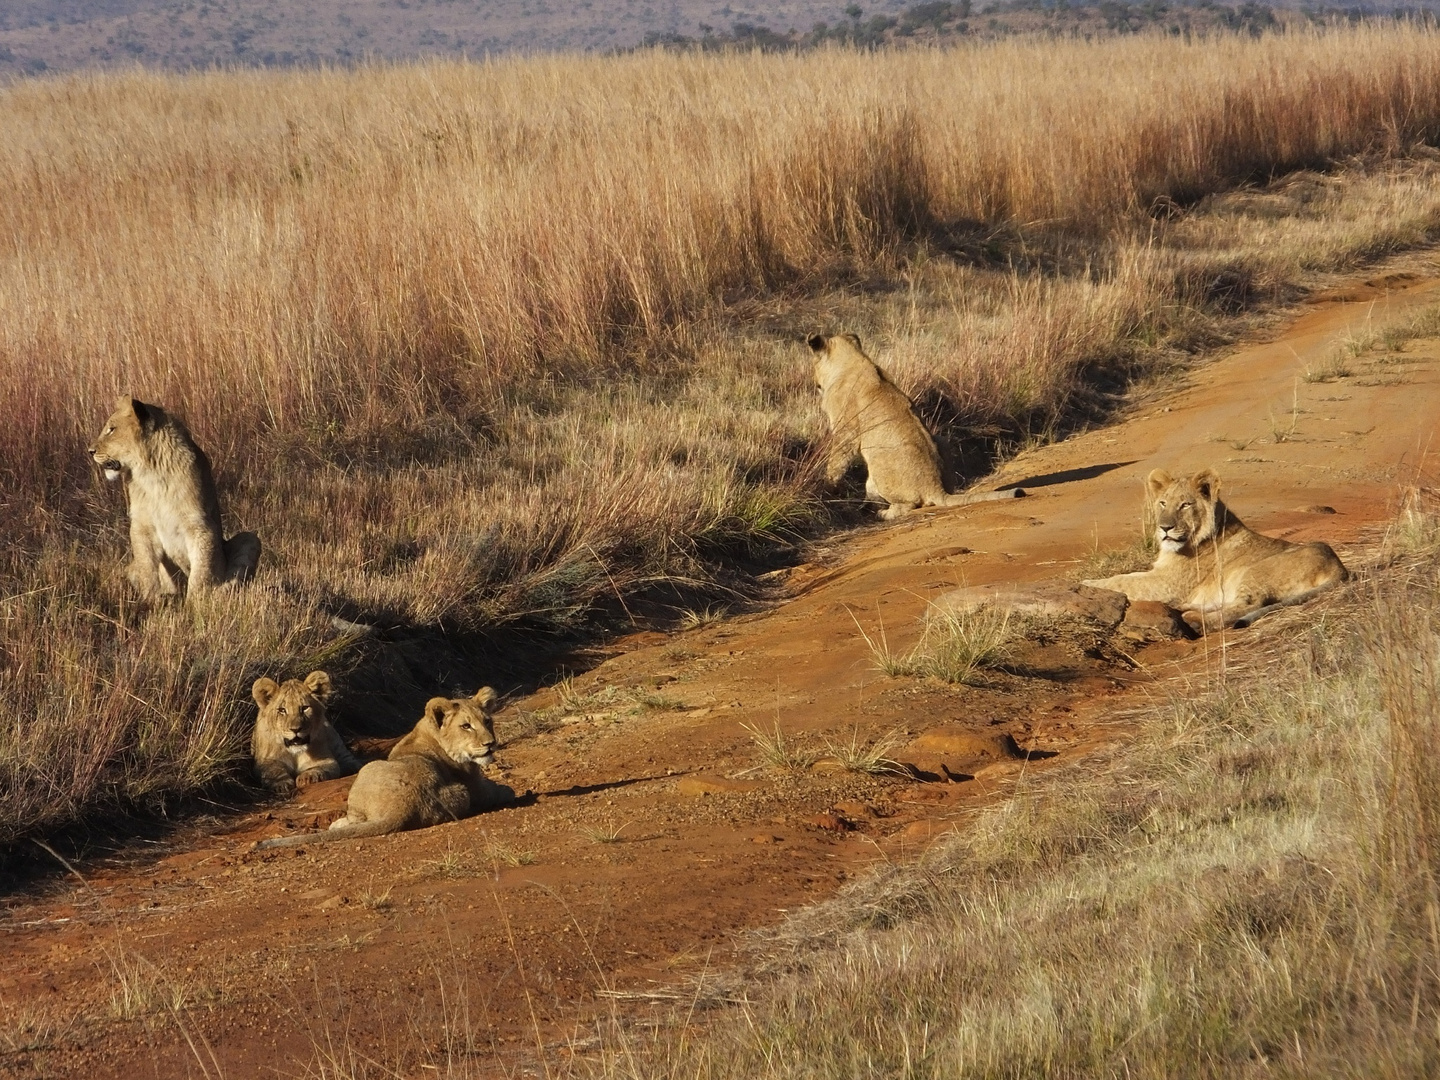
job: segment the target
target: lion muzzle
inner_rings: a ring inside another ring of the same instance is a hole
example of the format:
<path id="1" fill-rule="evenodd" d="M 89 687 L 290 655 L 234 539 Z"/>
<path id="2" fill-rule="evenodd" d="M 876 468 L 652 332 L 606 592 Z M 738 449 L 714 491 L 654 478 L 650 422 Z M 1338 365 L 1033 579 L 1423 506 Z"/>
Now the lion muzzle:
<path id="1" fill-rule="evenodd" d="M 308 746 L 311 740 L 309 733 L 299 732 L 292 732 L 291 734 L 284 737 L 283 742 L 285 747 L 290 748 L 304 747 Z"/>

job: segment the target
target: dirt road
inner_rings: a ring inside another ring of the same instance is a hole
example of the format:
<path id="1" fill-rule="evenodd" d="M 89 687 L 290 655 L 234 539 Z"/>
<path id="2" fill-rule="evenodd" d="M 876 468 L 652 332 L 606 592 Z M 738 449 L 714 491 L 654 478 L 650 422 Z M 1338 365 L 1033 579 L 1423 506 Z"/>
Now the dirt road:
<path id="1" fill-rule="evenodd" d="M 675 636 L 638 635 L 585 675 L 513 705 L 505 718 L 504 780 L 537 795 L 514 808 L 415 834 L 272 853 L 250 851 L 254 839 L 336 817 L 349 781 L 321 785 L 277 810 L 189 828 L 154 852 L 136 851 L 6 896 L 0 927 L 0 1075 L 108 1077 L 297 1075 L 331 1055 L 357 1073 L 366 1058 L 409 1074 L 465 1056 L 479 1076 L 584 1036 L 584 1019 L 622 992 L 666 985 L 724 963 L 731 934 L 823 897 L 879 857 L 904 858 L 976 804 L 1004 796 L 1020 776 L 1125 738 L 1124 712 L 1146 702 L 1169 671 L 1200 663 L 1202 644 L 1171 640 L 1116 653 L 1059 640 L 1033 648 L 1022 673 L 996 672 L 977 688 L 881 675 L 865 637 L 901 648 L 914 640 L 929 598 L 958 585 L 1074 577 L 1092 555 L 1136 540 L 1142 479 L 1151 468 L 1219 470 L 1226 499 L 1250 526 L 1293 539 L 1325 538 L 1353 563 L 1359 542 L 1392 514 L 1398 488 L 1422 466 L 1440 410 L 1440 340 L 1355 350 L 1375 332 L 1440 299 L 1440 279 L 1419 275 L 1378 278 L 1315 298 L 1272 340 L 1231 350 L 1124 422 L 1016 457 L 997 480 L 1027 488 L 1029 499 L 928 514 L 863 535 L 786 577 L 791 599 L 770 611 L 709 624 Z M 845 770 L 841 758 L 891 732 L 897 758 L 918 763 L 933 782 Z M 787 745 L 763 747 L 778 725 Z"/>

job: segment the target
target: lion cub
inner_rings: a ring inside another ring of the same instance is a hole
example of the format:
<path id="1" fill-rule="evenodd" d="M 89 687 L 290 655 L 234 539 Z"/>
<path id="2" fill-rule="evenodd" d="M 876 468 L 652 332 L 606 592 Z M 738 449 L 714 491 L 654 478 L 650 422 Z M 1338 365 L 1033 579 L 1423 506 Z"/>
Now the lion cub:
<path id="1" fill-rule="evenodd" d="M 827 466 L 827 478 L 833 484 L 845 474 L 858 452 L 867 467 L 866 497 L 889 504 L 878 515 L 885 520 L 894 520 L 921 506 L 960 506 L 978 502 L 1016 498 L 1025 494 L 1020 490 L 948 495 L 942 482 L 940 457 L 932 439 L 912 410 L 909 400 L 864 352 L 856 334 L 809 337 L 816 383 L 832 433 L 832 447 Z"/>
<path id="2" fill-rule="evenodd" d="M 431 698 L 415 728 L 392 748 L 386 760 L 370 762 L 361 769 L 349 793 L 346 816 L 331 824 L 329 831 L 268 839 L 258 846 L 265 848 L 379 835 L 442 824 L 509 802 L 514 791 L 484 778 L 482 767 L 490 763 L 497 742 L 490 712 L 498 698 L 493 688 L 485 687 L 467 699 Z"/>
<path id="3" fill-rule="evenodd" d="M 1151 570 L 1086 581 L 1084 585 L 1121 592 L 1133 601 L 1159 601 L 1178 610 L 1194 628 L 1208 630 L 1248 625 L 1278 607 L 1301 603 L 1347 579 L 1349 573 L 1331 548 L 1322 542 L 1297 544 L 1259 534 L 1248 528 L 1218 499 L 1219 477 L 1208 468 L 1187 479 L 1175 479 L 1158 468 L 1147 477 L 1147 494 L 1154 507 L 1159 553 Z"/>
<path id="4" fill-rule="evenodd" d="M 254 533 L 239 532 L 227 541 L 223 536 L 219 503 L 209 461 L 182 423 L 158 408 L 123 394 L 89 452 L 108 480 L 123 480 L 128 502 L 132 559 L 127 577 L 146 600 L 178 594 L 182 576 L 191 594 L 231 582 L 244 582 L 254 573 L 260 556 L 260 541 Z"/>
<path id="5" fill-rule="evenodd" d="M 325 671 L 310 672 L 304 680 L 290 679 L 282 685 L 269 678 L 258 678 L 252 686 L 252 695 L 260 710 L 252 738 L 252 755 L 257 776 L 264 786 L 276 792 L 288 793 L 298 787 L 355 773 L 361 767 L 328 719 L 326 704 L 331 692 L 331 680 Z"/>

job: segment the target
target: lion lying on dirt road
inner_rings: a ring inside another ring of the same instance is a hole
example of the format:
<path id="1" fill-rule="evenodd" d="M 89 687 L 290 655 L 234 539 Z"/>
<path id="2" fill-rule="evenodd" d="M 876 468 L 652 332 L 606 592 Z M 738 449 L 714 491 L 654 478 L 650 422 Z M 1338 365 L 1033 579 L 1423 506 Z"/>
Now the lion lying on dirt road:
<path id="1" fill-rule="evenodd" d="M 131 559 L 127 577 L 146 600 L 178 594 L 180 576 L 186 580 L 188 593 L 202 592 L 226 583 L 247 581 L 258 565 L 261 547 L 257 535 L 244 531 L 224 540 L 220 509 L 210 463 L 181 422 L 167 415 L 163 409 L 123 394 L 89 452 L 108 480 L 123 480 L 129 506 Z"/>
<path id="2" fill-rule="evenodd" d="M 832 446 L 826 476 L 832 484 L 841 478 L 859 453 L 867 467 L 866 493 L 869 499 L 889 504 L 879 513 L 883 520 L 894 520 L 921 506 L 960 506 L 978 502 L 1017 498 L 1025 493 L 1019 490 L 948 495 L 942 482 L 940 460 L 934 441 L 911 409 L 910 401 L 863 351 L 856 335 L 809 337 L 815 379 L 832 433 Z"/>
<path id="3" fill-rule="evenodd" d="M 370 762 L 361 769 L 349 793 L 346 816 L 331 824 L 329 831 L 274 838 L 258 844 L 261 849 L 379 835 L 437 825 L 510 802 L 515 793 L 509 788 L 486 779 L 481 768 L 490 762 L 497 742 L 490 711 L 498 699 L 494 690 L 486 686 L 470 699 L 431 698 L 415 728 L 393 747 L 386 760 Z"/>
<path id="4" fill-rule="evenodd" d="M 252 695 L 260 709 L 252 739 L 252 755 L 257 776 L 264 786 L 279 793 L 287 793 L 309 784 L 353 774 L 361 767 L 328 719 L 326 704 L 331 692 L 331 680 L 325 671 L 313 671 L 303 680 L 289 679 L 283 685 L 263 676 L 252 685 Z"/>
<path id="5" fill-rule="evenodd" d="M 1132 601 L 1160 601 L 1179 611 L 1194 628 L 1208 630 L 1247 625 L 1278 607 L 1301 603 L 1347 579 L 1349 573 L 1331 548 L 1322 542 L 1299 544 L 1258 534 L 1243 524 L 1218 498 L 1219 478 L 1208 468 L 1189 479 L 1174 479 L 1160 469 L 1147 477 L 1147 493 L 1154 506 L 1160 552 L 1150 570 L 1085 581 L 1082 585 L 1122 592 Z"/>

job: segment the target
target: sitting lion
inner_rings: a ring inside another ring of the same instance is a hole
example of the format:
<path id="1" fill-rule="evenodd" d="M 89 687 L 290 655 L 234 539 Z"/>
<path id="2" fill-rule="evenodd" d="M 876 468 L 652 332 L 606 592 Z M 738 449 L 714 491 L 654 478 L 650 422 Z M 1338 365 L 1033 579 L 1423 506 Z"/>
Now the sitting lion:
<path id="1" fill-rule="evenodd" d="M 822 405 L 832 431 L 832 446 L 826 474 L 832 485 L 846 473 L 858 452 L 867 467 L 866 497 L 889 504 L 879 515 L 883 520 L 894 520 L 921 506 L 960 506 L 978 502 L 1016 498 L 1025 494 L 1020 490 L 948 495 L 941 479 L 941 462 L 934 442 L 912 410 L 908 399 L 864 352 L 855 334 L 809 337 L 808 344 L 814 354 L 814 374 Z"/>
<path id="2" fill-rule="evenodd" d="M 1147 479 L 1147 491 L 1155 510 L 1160 551 L 1151 570 L 1086 581 L 1081 584 L 1123 593 L 1132 601 L 1160 601 L 1178 610 L 1193 628 L 1206 630 L 1248 625 L 1276 608 L 1301 603 L 1347 579 L 1348 572 L 1330 547 L 1320 542 L 1297 544 L 1259 534 L 1246 527 L 1218 498 L 1219 478 L 1209 469 L 1189 479 L 1174 479 L 1162 470 L 1154 470 Z"/>
<path id="3" fill-rule="evenodd" d="M 310 672 L 304 680 L 290 679 L 282 685 L 269 678 L 258 678 L 252 686 L 252 695 L 260 709 L 252 739 L 252 755 L 257 776 L 263 785 L 276 792 L 288 793 L 298 787 L 355 773 L 360 766 L 328 719 L 326 704 L 331 692 L 331 680 L 325 671 Z"/>
<path id="4" fill-rule="evenodd" d="M 431 698 L 415 728 L 392 748 L 386 760 L 367 763 L 360 771 L 349 793 L 346 816 L 331 824 L 329 831 L 268 839 L 258 846 L 265 848 L 379 835 L 437 825 L 509 802 L 514 793 L 508 787 L 486 780 L 481 767 L 490 763 L 497 741 L 489 711 L 498 699 L 495 691 L 487 686 L 468 699 Z"/>
<path id="5" fill-rule="evenodd" d="M 129 507 L 132 560 L 127 572 L 131 582 L 146 600 L 179 593 L 179 577 L 186 580 L 188 593 L 201 592 L 229 582 L 244 582 L 254 573 L 260 556 L 260 541 L 254 533 L 240 532 L 227 540 L 223 538 L 220 508 L 209 461 L 182 423 L 158 408 L 123 394 L 89 453 L 110 481 L 123 479 Z"/>

